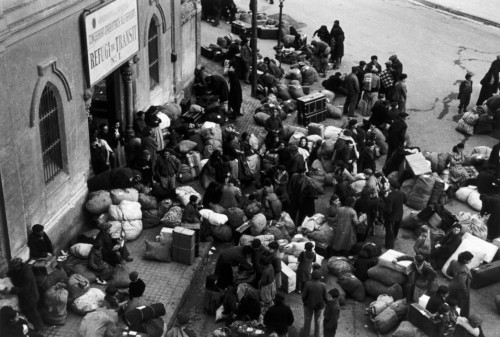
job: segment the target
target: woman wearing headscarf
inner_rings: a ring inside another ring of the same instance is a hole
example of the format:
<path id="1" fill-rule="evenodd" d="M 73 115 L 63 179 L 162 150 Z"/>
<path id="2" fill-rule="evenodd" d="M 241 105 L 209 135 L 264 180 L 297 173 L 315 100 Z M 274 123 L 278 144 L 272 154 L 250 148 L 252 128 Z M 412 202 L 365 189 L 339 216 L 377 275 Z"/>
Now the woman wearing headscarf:
<path id="1" fill-rule="evenodd" d="M 238 79 L 234 70 L 230 70 L 228 73 L 230 90 L 229 93 L 228 103 L 229 109 L 231 116 L 230 118 L 235 119 L 239 116 L 243 116 L 243 113 L 241 111 L 241 107 L 243 99 L 242 98 L 242 90 L 239 78 Z"/>
<path id="2" fill-rule="evenodd" d="M 356 242 L 356 227 L 359 223 L 358 217 L 356 212 L 353 207 L 355 202 L 355 198 L 350 196 L 346 200 L 343 206 L 340 207 L 337 212 L 337 224 L 334 230 L 333 240 L 332 245 L 333 250 L 341 253 L 345 255 L 350 251 L 352 247 Z"/>
<path id="3" fill-rule="evenodd" d="M 118 239 L 113 239 L 108 231 L 111 227 L 111 223 L 102 223 L 98 225 L 99 232 L 94 240 L 101 242 L 102 246 L 102 254 L 104 261 L 113 266 L 120 264 L 122 260 L 129 262 L 133 260 L 130 256 L 128 250 L 125 245 L 125 243 Z"/>
<path id="4" fill-rule="evenodd" d="M 319 38 L 319 39 L 324 42 L 328 44 L 330 44 L 330 33 L 329 33 L 326 25 L 322 25 L 319 29 L 314 32 L 313 37 L 314 38 L 317 34 Z"/>
<path id="5" fill-rule="evenodd" d="M 333 58 L 334 65 L 334 69 L 338 69 L 341 63 L 342 59 L 344 55 L 344 44 L 345 36 L 343 31 L 340 25 L 338 20 L 335 20 L 332 28 L 330 32 L 330 37 L 335 40 L 335 42 L 332 54 Z"/>
<path id="6" fill-rule="evenodd" d="M 456 187 L 460 187 L 464 186 L 468 179 L 475 178 L 478 174 L 477 170 L 472 166 L 464 166 L 464 165 L 466 159 L 463 153 L 464 147 L 464 143 L 460 143 L 453 147 L 450 156 L 450 165 L 449 169 L 450 173 L 450 180 L 458 186 Z"/>

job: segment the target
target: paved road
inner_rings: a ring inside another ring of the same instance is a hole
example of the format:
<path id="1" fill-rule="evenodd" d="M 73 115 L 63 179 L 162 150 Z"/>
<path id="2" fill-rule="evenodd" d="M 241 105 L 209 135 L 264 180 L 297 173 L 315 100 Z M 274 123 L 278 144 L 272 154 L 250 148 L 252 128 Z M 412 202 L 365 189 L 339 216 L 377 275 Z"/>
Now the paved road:
<path id="1" fill-rule="evenodd" d="M 449 151 L 453 145 L 464 140 L 464 136 L 455 131 L 456 122 L 452 119 L 457 110 L 458 83 L 468 70 L 476 74 L 473 98 L 473 104 L 479 92 L 479 81 L 491 62 L 500 51 L 498 43 L 500 30 L 446 14 L 413 3 L 400 0 L 306 0 L 285 0 L 284 13 L 307 25 L 300 30 L 310 36 L 323 23 L 330 28 L 335 19 L 339 19 L 346 34 L 346 52 L 341 71 L 346 72 L 362 59 L 368 61 L 371 55 L 376 54 L 382 64 L 390 55 L 397 53 L 404 65 L 404 70 L 409 76 L 407 82 L 409 97 L 407 106 L 410 111 L 409 130 L 414 145 L 419 146 L 423 149 L 442 152 Z M 189 313 L 193 320 L 195 330 L 202 336 L 209 336 L 214 329 L 222 324 L 215 324 L 212 317 L 205 316 L 202 307 L 204 278 L 215 268 L 215 255 L 207 263 L 193 281 L 193 287 L 182 310 Z M 363 312 L 368 302 L 359 304 L 351 300 L 342 309 L 338 336 L 376 336 Z M 495 285 L 472 293 L 472 307 L 485 317 L 485 334 L 493 336 L 497 318 L 491 296 L 498 293 L 500 286 Z M 488 136 L 474 136 L 466 138 L 466 150 L 470 151 L 474 146 L 485 145 L 491 146 L 498 141 Z M 297 322 L 296 327 L 300 327 L 303 321 L 300 296 L 292 293 L 286 300 L 292 305 Z M 215 36 L 224 35 L 225 26 L 215 29 L 204 23 L 201 30 L 211 30 L 202 32 L 202 36 L 212 43 Z M 406 232 L 395 248 L 410 252 L 413 238 Z M 278 0 L 272 5 L 259 0 L 259 10 L 271 15 L 278 12 Z M 241 8 L 248 9 L 248 0 L 234 0 Z M 270 41 L 260 41 L 260 49 L 268 50 Z M 316 209 L 321 212 L 325 203 L 322 199 Z M 454 210 L 460 206 L 454 201 L 450 206 Z M 383 236 L 379 233 L 376 241 L 381 241 Z M 255 129 L 250 121 L 249 128 Z M 324 195 L 332 194 L 329 189 Z"/>

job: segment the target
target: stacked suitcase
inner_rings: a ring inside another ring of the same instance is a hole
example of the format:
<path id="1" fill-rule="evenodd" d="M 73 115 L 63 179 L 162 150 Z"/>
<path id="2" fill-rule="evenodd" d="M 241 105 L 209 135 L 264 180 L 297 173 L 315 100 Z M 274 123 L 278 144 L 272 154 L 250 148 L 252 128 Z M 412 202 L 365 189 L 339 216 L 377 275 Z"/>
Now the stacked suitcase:
<path id="1" fill-rule="evenodd" d="M 278 38 L 278 34 L 279 30 L 277 27 L 273 26 L 260 26 L 262 27 L 258 27 L 258 32 L 257 30 L 258 36 L 257 34 L 258 38 L 262 39 L 266 39 L 277 40 Z"/>
<path id="2" fill-rule="evenodd" d="M 176 262 L 185 264 L 190 266 L 194 261 L 195 257 L 196 241 L 195 231 L 185 228 L 179 226 L 174 228 L 172 238 L 173 239 L 172 246 L 172 260 Z"/>
<path id="3" fill-rule="evenodd" d="M 236 20 L 232 22 L 231 27 L 231 33 L 240 36 L 244 36 L 248 33 L 250 33 L 251 27 L 251 25 L 245 22 L 238 20 Z"/>
<path id="4" fill-rule="evenodd" d="M 325 120 L 326 116 L 326 96 L 320 92 L 317 92 L 301 97 L 297 99 L 298 123 L 306 127 L 309 123 L 319 123 Z"/>
<path id="5" fill-rule="evenodd" d="M 497 260 L 490 263 L 480 265 L 479 267 L 473 268 L 471 269 L 472 279 L 470 286 L 474 289 L 478 289 L 495 283 L 500 282 L 500 261 Z"/>
<path id="6" fill-rule="evenodd" d="M 441 320 L 434 318 L 432 314 L 431 314 L 425 309 L 418 304 L 414 303 L 410 305 L 407 320 L 415 326 L 421 330 L 429 336 L 439 336 L 439 329 L 441 324 Z"/>

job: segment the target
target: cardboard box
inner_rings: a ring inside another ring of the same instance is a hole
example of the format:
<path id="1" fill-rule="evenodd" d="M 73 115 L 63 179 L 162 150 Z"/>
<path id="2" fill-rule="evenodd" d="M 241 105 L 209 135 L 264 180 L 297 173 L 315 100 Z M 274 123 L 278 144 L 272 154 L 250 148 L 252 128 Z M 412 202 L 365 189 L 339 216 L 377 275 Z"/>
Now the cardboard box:
<path id="1" fill-rule="evenodd" d="M 439 328 L 441 323 L 440 319 L 434 319 L 430 313 L 418 304 L 412 303 L 409 309 L 408 317 L 408 321 L 421 330 L 429 336 L 439 336 Z"/>
<path id="2" fill-rule="evenodd" d="M 172 261 L 188 265 L 192 265 L 194 263 L 195 257 L 195 247 L 189 248 L 191 249 L 182 248 L 178 246 L 174 245 L 172 245 Z"/>
<path id="3" fill-rule="evenodd" d="M 201 224 L 199 223 L 190 224 L 186 223 L 182 223 L 181 226 L 188 229 L 193 230 L 195 233 L 195 257 L 199 257 L 199 250 L 200 234 Z"/>
<path id="4" fill-rule="evenodd" d="M 281 262 L 281 273 L 282 285 L 281 289 L 286 293 L 290 293 L 296 290 L 296 273 L 292 270 L 283 262 Z"/>
<path id="5" fill-rule="evenodd" d="M 173 229 L 173 237 L 172 235 L 173 241 L 173 246 L 176 246 L 180 248 L 187 249 L 194 249 L 196 241 L 195 231 L 182 227 L 178 226 Z"/>
<path id="6" fill-rule="evenodd" d="M 378 258 L 378 263 L 379 265 L 402 273 L 408 276 L 412 272 L 414 267 L 412 261 L 400 261 L 396 263 L 393 263 L 394 260 L 399 257 L 406 254 L 390 249 L 383 254 Z"/>
<path id="7" fill-rule="evenodd" d="M 424 174 L 432 173 L 431 167 L 430 165 L 425 158 L 421 152 L 410 155 L 405 156 L 405 161 L 406 169 L 409 171 L 414 175 L 417 176 Z"/>
<path id="8" fill-rule="evenodd" d="M 33 273 L 36 275 L 46 276 L 51 274 L 53 272 L 57 265 L 57 260 L 56 256 L 49 256 L 51 257 L 37 259 L 35 260 L 30 260 L 28 263 L 32 268 Z"/>
<path id="9" fill-rule="evenodd" d="M 163 244 L 167 244 L 168 242 L 172 242 L 173 238 L 173 228 L 167 228 L 165 227 L 161 229 L 159 242 Z"/>

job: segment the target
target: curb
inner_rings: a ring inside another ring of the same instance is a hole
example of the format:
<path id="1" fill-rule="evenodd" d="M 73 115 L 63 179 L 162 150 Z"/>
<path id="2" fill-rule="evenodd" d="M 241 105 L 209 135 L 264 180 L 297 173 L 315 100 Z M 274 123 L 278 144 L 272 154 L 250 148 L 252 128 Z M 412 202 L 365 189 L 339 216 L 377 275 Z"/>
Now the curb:
<path id="1" fill-rule="evenodd" d="M 412 2 L 416 2 L 426 6 L 429 7 L 440 10 L 459 16 L 474 20 L 475 21 L 482 23 L 486 25 L 493 26 L 497 28 L 500 28 L 500 22 L 496 22 L 477 16 L 457 10 L 441 5 L 433 3 L 433 2 L 426 0 L 411 0 Z"/>
<path id="2" fill-rule="evenodd" d="M 209 256 L 208 254 L 213 246 L 213 242 L 207 243 L 205 251 L 200 256 L 201 259 L 193 272 L 193 276 L 190 281 L 189 284 L 184 291 L 181 298 L 172 314 L 170 319 L 167 323 L 167 331 L 171 329 L 175 322 L 178 314 L 180 310 L 185 302 L 187 295 L 191 290 L 193 282 L 194 275 L 198 272 L 207 260 Z"/>

